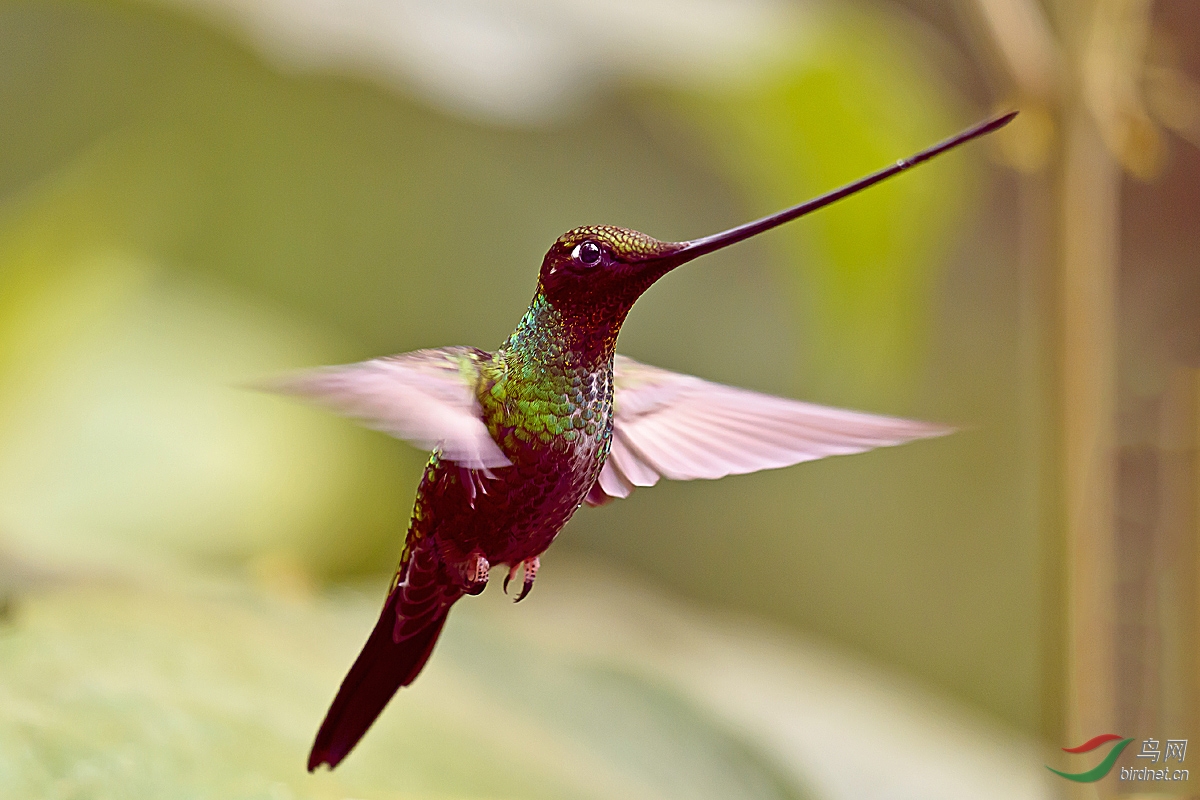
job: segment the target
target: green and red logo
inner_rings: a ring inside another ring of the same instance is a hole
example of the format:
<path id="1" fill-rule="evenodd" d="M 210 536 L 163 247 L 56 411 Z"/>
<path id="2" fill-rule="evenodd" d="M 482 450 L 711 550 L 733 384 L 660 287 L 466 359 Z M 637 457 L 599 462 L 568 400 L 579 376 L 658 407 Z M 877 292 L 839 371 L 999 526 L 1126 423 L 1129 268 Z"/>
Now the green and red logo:
<path id="1" fill-rule="evenodd" d="M 1116 745 L 1112 747 L 1102 761 L 1093 768 L 1084 772 L 1074 773 L 1069 773 L 1058 770 L 1046 765 L 1050 771 L 1062 777 L 1072 781 L 1081 783 L 1098 781 L 1110 772 L 1121 753 L 1133 740 L 1109 733 L 1096 736 L 1083 744 L 1072 748 L 1062 748 L 1065 752 L 1076 754 L 1090 752 L 1106 744 L 1116 741 Z"/>

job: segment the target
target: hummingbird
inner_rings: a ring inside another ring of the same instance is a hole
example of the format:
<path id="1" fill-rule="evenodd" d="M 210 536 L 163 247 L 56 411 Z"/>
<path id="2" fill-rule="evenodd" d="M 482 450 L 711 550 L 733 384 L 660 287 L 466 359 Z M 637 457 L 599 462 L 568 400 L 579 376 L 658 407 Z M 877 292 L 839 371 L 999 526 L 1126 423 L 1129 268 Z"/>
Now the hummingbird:
<path id="1" fill-rule="evenodd" d="M 681 265 L 805 215 L 1007 124 L 1017 115 L 1012 112 L 978 124 L 938 144 L 829 193 L 721 233 L 683 242 L 661 241 L 636 231 L 607 225 L 575 227 L 557 239 L 543 258 L 532 303 L 511 334 L 495 352 L 464 346 L 429 349 L 291 374 L 268 385 L 272 390 L 305 398 L 432 452 L 420 480 L 402 552 L 377 623 L 341 685 L 317 733 L 306 766 L 335 768 L 361 739 L 398 690 L 412 683 L 428 661 L 454 602 L 485 590 L 492 568 L 505 566 L 504 592 L 520 573 L 515 603 L 527 596 L 535 581 L 541 556 L 581 505 L 599 506 L 661 480 L 716 479 L 950 433 L 946 426 L 821 406 L 719 384 L 655 367 L 615 353 L 619 329 L 638 297 L 658 279 Z"/>

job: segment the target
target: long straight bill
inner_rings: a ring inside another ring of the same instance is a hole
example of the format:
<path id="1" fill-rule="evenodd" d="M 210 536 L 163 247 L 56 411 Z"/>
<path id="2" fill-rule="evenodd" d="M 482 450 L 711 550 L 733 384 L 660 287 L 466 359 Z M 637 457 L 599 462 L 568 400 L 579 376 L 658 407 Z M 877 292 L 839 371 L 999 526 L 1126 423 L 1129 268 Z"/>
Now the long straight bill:
<path id="1" fill-rule="evenodd" d="M 876 184 L 970 141 L 994 131 L 1008 124 L 1019 113 L 1014 111 L 975 125 L 954 136 L 876 172 L 828 193 L 759 219 L 713 235 L 682 243 L 681 248 L 672 252 L 667 258 L 679 264 L 749 238 L 770 229 L 803 216 Z"/>

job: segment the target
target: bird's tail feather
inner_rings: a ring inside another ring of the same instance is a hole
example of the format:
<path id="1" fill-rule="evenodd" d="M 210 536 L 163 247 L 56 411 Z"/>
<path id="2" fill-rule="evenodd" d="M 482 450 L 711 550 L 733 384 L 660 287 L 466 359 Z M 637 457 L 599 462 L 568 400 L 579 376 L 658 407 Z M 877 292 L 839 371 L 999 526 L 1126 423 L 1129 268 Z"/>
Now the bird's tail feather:
<path id="1" fill-rule="evenodd" d="M 381 615 L 363 649 L 344 680 L 319 730 L 308 760 L 308 768 L 310 772 L 323 763 L 334 769 L 363 736 L 399 688 L 412 682 L 428 660 L 445 622 L 450 604 L 444 605 L 422 626 L 397 642 L 394 635 L 397 625 L 397 609 L 404 587 L 399 585 L 389 597 Z"/>

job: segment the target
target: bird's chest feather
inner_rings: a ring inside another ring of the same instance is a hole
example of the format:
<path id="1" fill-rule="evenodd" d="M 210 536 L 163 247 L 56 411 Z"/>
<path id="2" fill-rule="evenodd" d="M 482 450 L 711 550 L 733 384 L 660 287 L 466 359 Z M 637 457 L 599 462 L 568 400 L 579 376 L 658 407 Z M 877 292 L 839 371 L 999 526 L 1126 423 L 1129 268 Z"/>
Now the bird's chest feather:
<path id="1" fill-rule="evenodd" d="M 490 476 L 479 473 L 448 476 L 451 490 L 443 498 L 444 513 L 453 513 L 459 522 L 446 530 L 466 550 L 478 547 L 495 563 L 540 554 L 574 513 L 598 477 L 608 453 L 612 438 L 613 384 L 611 367 L 594 369 L 568 362 L 551 364 L 507 363 L 502 359 L 480 384 L 478 396 L 488 430 L 513 465 L 494 470 Z"/>

